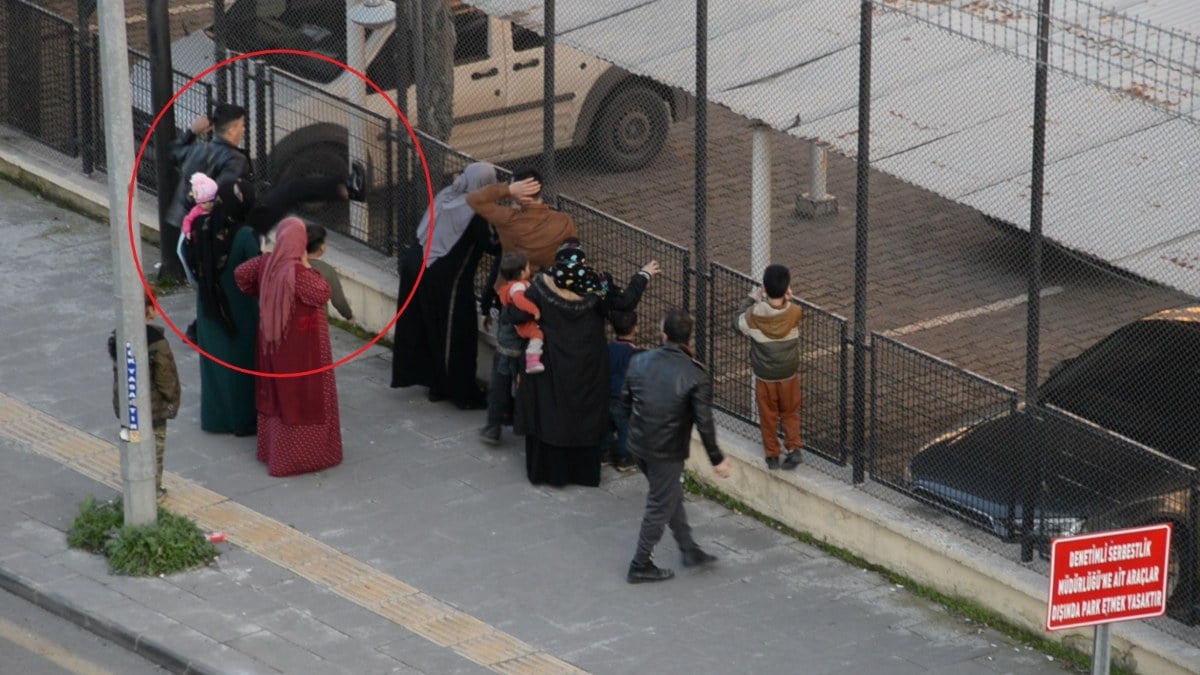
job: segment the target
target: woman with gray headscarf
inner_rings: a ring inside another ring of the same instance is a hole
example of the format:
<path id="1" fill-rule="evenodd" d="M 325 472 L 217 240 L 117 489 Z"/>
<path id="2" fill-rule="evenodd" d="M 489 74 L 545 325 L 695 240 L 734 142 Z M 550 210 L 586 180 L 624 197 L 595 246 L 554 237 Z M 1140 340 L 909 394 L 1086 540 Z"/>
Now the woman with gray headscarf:
<path id="1" fill-rule="evenodd" d="M 430 400 L 450 399 L 461 409 L 476 409 L 486 407 L 485 395 L 476 382 L 478 328 L 474 280 L 481 255 L 489 244 L 489 226 L 464 200 L 468 193 L 496 182 L 495 167 L 486 163 L 473 163 L 452 184 L 436 194 L 433 206 L 433 227 L 428 208 L 417 229 L 417 243 L 405 252 L 401 265 L 398 300 L 401 307 L 409 303 L 395 325 L 392 387 L 428 386 Z M 419 274 L 420 282 L 414 289 Z"/>

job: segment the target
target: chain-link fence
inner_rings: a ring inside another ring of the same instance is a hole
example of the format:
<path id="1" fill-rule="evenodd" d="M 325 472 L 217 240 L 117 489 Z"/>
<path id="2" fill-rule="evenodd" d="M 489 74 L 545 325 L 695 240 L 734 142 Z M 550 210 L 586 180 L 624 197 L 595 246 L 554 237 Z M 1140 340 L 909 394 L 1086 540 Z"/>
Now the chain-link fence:
<path id="1" fill-rule="evenodd" d="M 75 157 L 79 132 L 78 103 L 77 41 L 75 28 L 69 21 L 27 3 L 6 0 L 0 3 L 0 26 L 7 27 L 5 43 L 0 47 L 0 121 L 60 153 Z"/>
<path id="2" fill-rule="evenodd" d="M 836 3 L 710 3 L 703 73 L 698 72 L 692 6 L 653 0 L 622 8 L 560 0 L 551 42 L 539 6 L 522 0 L 408 2 L 413 23 L 364 26 L 360 53 L 342 3 L 236 0 L 226 3 L 224 45 L 235 52 L 274 48 L 305 49 L 352 62 L 404 105 L 438 156 L 432 169 L 435 192 L 472 160 L 542 168 L 558 207 L 577 219 L 590 258 L 619 279 L 653 257 L 665 264 L 641 311 L 645 322 L 670 304 L 693 308 L 708 328 L 703 345 L 719 404 L 751 439 L 757 435 L 746 339 L 731 327 L 732 313 L 749 288 L 752 245 L 758 256 L 789 266 L 806 314 L 801 334 L 804 442 L 840 475 L 851 458 L 867 464 L 865 486 L 942 524 L 949 513 L 975 528 L 964 533 L 1010 557 L 1025 557 L 1053 534 L 1167 519 L 1177 523 L 1172 614 L 1183 619 L 1196 604 L 1200 523 L 1195 486 L 1199 411 L 1190 392 L 1200 368 L 1192 313 L 1140 322 L 1163 309 L 1198 304 L 1200 194 L 1193 189 L 1200 149 L 1196 101 L 1199 43 L 1171 12 L 1187 0 L 1132 4 L 1120 11 L 1086 0 L 1055 0 L 1047 23 L 1045 161 L 1037 163 L 1033 149 L 1039 13 L 1036 0 L 869 0 L 862 15 Z M 265 95 L 250 110 L 266 127 L 247 146 L 272 176 L 298 161 L 317 171 L 343 171 L 352 158 L 368 164 L 373 191 L 366 224 L 356 229 L 348 206 L 318 217 L 387 254 L 411 245 L 426 199 L 418 165 L 390 106 L 367 90 L 361 105 L 346 103 L 358 78 L 294 58 L 267 62 Z M 55 148 L 64 119 L 15 101 L 13 74 L 27 67 L 11 46 L 1 69 L 4 122 Z M 863 417 L 854 414 L 851 355 L 870 357 Z M 705 122 L 707 178 L 695 186 L 697 112 Z M 250 102 L 252 73 L 229 85 L 226 96 Z M 1048 245 L 1034 255 L 1035 201 Z M 710 99 L 700 107 L 690 96 L 701 73 Z M 2 0 L 5 10 L 38 14 L 27 0 Z M 172 26 L 173 38 L 199 40 L 195 27 Z M 860 108 L 860 65 L 872 86 Z M 441 20 L 456 37 L 435 46 Z M 1139 476 L 1112 488 L 1105 482 L 1133 470 Z M 860 177 L 872 186 L 851 209 Z M 697 186 L 707 197 L 700 211 L 692 195 Z M 400 58 L 405 43 L 424 46 Z M 860 51 L 862 28 L 872 41 Z"/>

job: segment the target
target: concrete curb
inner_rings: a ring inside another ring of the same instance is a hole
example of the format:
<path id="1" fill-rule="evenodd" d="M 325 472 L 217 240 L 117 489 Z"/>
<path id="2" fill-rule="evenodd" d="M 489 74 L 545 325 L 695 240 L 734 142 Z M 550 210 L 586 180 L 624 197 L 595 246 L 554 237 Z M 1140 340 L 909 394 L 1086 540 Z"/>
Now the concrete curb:
<path id="1" fill-rule="evenodd" d="M 68 598 L 51 590 L 45 590 L 35 583 L 5 568 L 0 565 L 0 588 L 79 626 L 172 672 L 182 675 L 225 675 L 224 671 L 215 668 L 211 665 L 194 660 L 181 651 L 172 648 L 167 641 L 145 636 L 95 613 L 81 608 Z M 214 650 L 220 645 L 213 641 Z"/>

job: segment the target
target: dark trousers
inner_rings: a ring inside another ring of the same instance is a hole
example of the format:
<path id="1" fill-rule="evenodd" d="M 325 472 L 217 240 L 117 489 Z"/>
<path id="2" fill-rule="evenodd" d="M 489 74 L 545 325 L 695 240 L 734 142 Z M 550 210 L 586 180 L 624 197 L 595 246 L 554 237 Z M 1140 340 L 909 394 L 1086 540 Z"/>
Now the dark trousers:
<path id="1" fill-rule="evenodd" d="M 516 357 L 509 357 L 497 352 L 493 358 L 487 397 L 487 419 L 486 423 L 488 427 L 500 427 L 507 418 L 511 419 L 514 404 L 513 393 L 513 380 L 519 368 Z"/>
<path id="2" fill-rule="evenodd" d="M 638 466 L 649 481 L 649 488 L 643 520 L 633 564 L 644 565 L 650 562 L 653 549 L 662 537 L 665 525 L 669 527 L 681 551 L 689 550 L 697 547 L 691 533 L 684 508 L 682 479 L 684 467 L 684 461 L 650 462 L 638 458 Z"/>
<path id="3" fill-rule="evenodd" d="M 628 435 L 628 419 L 624 412 L 619 397 L 611 397 L 609 406 L 610 416 L 610 425 L 609 444 L 611 448 L 612 461 L 617 462 L 629 456 L 627 447 Z"/>

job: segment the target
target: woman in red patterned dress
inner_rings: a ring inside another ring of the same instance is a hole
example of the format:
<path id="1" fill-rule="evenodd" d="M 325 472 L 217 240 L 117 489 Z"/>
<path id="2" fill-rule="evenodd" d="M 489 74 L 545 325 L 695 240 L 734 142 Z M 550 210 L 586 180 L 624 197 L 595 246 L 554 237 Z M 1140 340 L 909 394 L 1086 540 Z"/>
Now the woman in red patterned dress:
<path id="1" fill-rule="evenodd" d="M 248 295 L 259 298 L 260 310 L 256 365 L 259 372 L 280 374 L 306 372 L 332 363 L 332 352 L 325 307 L 331 295 L 330 287 L 316 270 L 312 269 L 306 255 L 306 227 L 300 219 L 290 216 L 279 223 L 274 251 L 243 263 L 234 271 L 238 287 Z M 269 475 L 280 477 L 316 471 L 340 464 L 343 454 L 335 376 L 332 369 L 316 374 L 283 378 L 259 376 L 256 380 L 256 404 L 258 415 L 257 458 L 268 465 Z"/>

